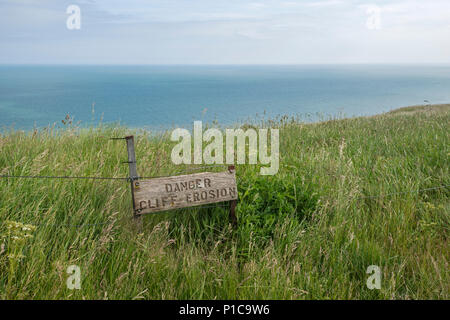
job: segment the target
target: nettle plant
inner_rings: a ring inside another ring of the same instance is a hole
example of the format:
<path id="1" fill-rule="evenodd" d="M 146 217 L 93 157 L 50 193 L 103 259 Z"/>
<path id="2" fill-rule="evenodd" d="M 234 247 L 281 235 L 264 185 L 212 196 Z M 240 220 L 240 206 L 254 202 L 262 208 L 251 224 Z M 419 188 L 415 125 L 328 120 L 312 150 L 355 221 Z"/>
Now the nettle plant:
<path id="1" fill-rule="evenodd" d="M 32 233 L 35 231 L 36 227 L 32 225 L 26 224 L 19 222 L 7 220 L 5 223 L 5 227 L 6 231 L 2 237 L 6 246 L 6 253 L 9 263 L 8 281 L 7 283 L 6 294 L 10 295 L 12 286 L 19 263 L 25 257 L 23 253 L 27 243 L 33 236 Z"/>

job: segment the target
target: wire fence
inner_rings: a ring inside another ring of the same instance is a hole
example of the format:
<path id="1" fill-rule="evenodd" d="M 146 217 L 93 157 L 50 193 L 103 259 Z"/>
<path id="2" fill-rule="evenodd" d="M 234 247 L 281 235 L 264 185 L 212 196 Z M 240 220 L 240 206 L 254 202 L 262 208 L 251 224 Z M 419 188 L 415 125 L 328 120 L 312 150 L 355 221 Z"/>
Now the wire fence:
<path id="1" fill-rule="evenodd" d="M 133 180 L 161 178 L 177 175 L 213 168 L 228 168 L 228 165 L 222 164 L 212 164 L 210 165 L 200 166 L 189 168 L 184 168 L 183 170 L 171 172 L 164 175 L 140 176 L 136 178 L 126 177 L 107 177 L 85 176 L 62 176 L 28 175 L 10 175 L 8 174 L 0 175 L 0 179 L 49 179 L 72 180 L 101 180 L 124 181 L 129 182 Z M 369 199 L 379 199 L 396 195 L 401 195 L 415 193 L 419 193 L 434 190 L 449 188 L 450 185 L 442 185 L 438 186 L 408 191 L 403 191 L 377 195 L 363 196 L 354 198 L 358 200 Z M 132 216 L 123 218 L 99 223 L 71 224 L 66 224 L 54 225 L 52 226 L 77 228 L 104 225 L 114 223 L 118 221 L 129 220 L 133 220 Z M 229 204 L 219 203 L 212 205 L 203 205 L 187 208 L 184 209 L 191 209 L 196 210 L 214 208 L 229 207 Z M 107 138 L 110 140 L 126 140 L 126 138 Z M 39 211 L 51 210 L 51 208 L 43 208 Z M 37 223 L 36 225 L 44 225 L 44 223 Z"/>
<path id="2" fill-rule="evenodd" d="M 133 180 L 161 178 L 175 175 L 184 174 L 201 170 L 213 168 L 228 167 L 227 165 L 213 164 L 211 165 L 199 166 L 191 168 L 186 168 L 180 171 L 171 172 L 164 175 L 142 176 L 138 176 L 137 178 L 125 177 L 107 177 L 85 176 L 70 176 L 68 175 L 64 176 L 30 175 L 12 175 L 6 174 L 0 175 L 0 179 L 46 179 L 69 180 L 104 180 L 125 181 L 129 182 Z M 60 227 L 79 228 L 97 226 L 105 225 L 117 222 L 117 221 L 132 220 L 135 218 L 130 216 L 117 220 L 98 223 L 70 224 L 50 224 L 53 226 Z M 184 209 L 193 209 L 197 210 L 215 208 L 228 208 L 230 204 L 218 203 L 211 205 L 196 206 Z M 32 224 L 37 226 L 48 225 L 48 223 L 37 223 L 29 222 Z M 40 208 L 39 211 L 50 211 L 52 208 Z M 109 138 L 109 140 L 126 140 L 126 138 Z"/>
<path id="3" fill-rule="evenodd" d="M 96 180 L 118 180 L 127 181 L 131 179 L 127 177 L 91 177 L 69 176 L 43 176 L 21 175 L 0 175 L 0 178 L 22 179 L 65 179 Z"/>
<path id="4" fill-rule="evenodd" d="M 78 176 L 46 176 L 24 175 L 0 175 L 0 178 L 23 179 L 73 179 L 96 180 L 114 180 L 125 181 L 129 181 L 132 179 L 129 177 L 96 177 L 90 176 L 92 177 Z M 210 165 L 206 166 L 191 168 L 187 168 L 187 169 L 166 174 L 167 175 L 149 176 L 140 176 L 134 179 L 149 179 L 158 178 L 169 177 L 173 175 L 192 172 L 209 168 L 228 167 L 225 165 Z"/>
<path id="5" fill-rule="evenodd" d="M 387 197 L 397 195 L 403 194 L 420 193 L 422 192 L 434 190 L 448 188 L 450 187 L 450 185 L 443 185 L 439 186 L 433 187 L 428 188 L 420 189 L 409 191 L 395 192 L 386 194 L 377 195 L 373 196 L 368 196 L 358 197 L 358 199 L 374 199 Z"/>
<path id="6" fill-rule="evenodd" d="M 396 192 L 385 194 L 357 197 L 356 200 L 371 199 L 378 199 L 398 195 L 426 192 L 427 191 L 450 188 L 450 185 L 443 185 L 439 186 L 408 191 Z M 0 176 L 0 178 L 31 178 L 36 179 L 40 178 L 45 179 L 88 179 L 111 180 L 130 180 L 130 178 L 102 177 L 68 177 L 45 176 L 40 177 L 38 176 Z M 110 221 L 103 222 L 99 223 L 89 223 L 67 224 L 60 224 L 58 225 L 52 224 L 52 226 L 60 227 L 77 228 L 81 228 L 104 225 L 125 221 L 132 221 L 133 217 L 130 216 Z M 218 203 L 213 205 L 206 205 L 187 208 L 182 210 L 199 210 L 215 208 L 229 208 L 229 204 Z M 48 225 L 47 223 L 30 223 L 37 226 Z M 39 211 L 49 211 L 53 208 L 40 208 Z M 156 178 L 154 177 L 139 177 L 144 179 Z M 157 212 L 156 214 L 161 214 L 161 212 Z"/>

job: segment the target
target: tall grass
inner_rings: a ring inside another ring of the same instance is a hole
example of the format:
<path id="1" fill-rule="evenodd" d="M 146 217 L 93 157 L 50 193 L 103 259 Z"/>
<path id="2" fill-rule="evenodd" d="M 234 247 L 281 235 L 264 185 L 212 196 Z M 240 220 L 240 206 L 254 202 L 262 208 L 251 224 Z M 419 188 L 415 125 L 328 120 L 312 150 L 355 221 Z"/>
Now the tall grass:
<path id="1" fill-rule="evenodd" d="M 0 234 L 7 235 L 6 220 L 36 225 L 33 236 L 21 250 L 23 256 L 15 268 L 12 286 L 8 250 L 11 243 L 4 236 L 0 241 L 0 297 L 18 299 L 416 299 L 449 299 L 449 187 L 415 193 L 415 190 L 450 184 L 449 141 L 450 105 L 425 108 L 409 108 L 373 117 L 333 120 L 308 125 L 287 117 L 269 124 L 280 128 L 280 172 L 274 176 L 260 176 L 258 167 L 247 165 L 237 166 L 239 197 L 237 212 L 239 224 L 234 231 L 229 223 L 227 209 L 222 207 L 202 209 L 192 208 L 143 217 L 142 230 L 133 222 L 129 184 L 125 181 L 18 179 L 0 179 Z M 73 128 L 40 130 L 32 132 L 8 131 L 0 136 L 0 175 L 52 175 L 127 177 L 126 150 L 124 142 L 108 140 L 130 134 L 128 129 L 103 126 L 86 130 Z M 168 133 L 152 134 L 135 131 L 139 174 L 143 176 L 172 174 L 181 170 L 170 162 L 170 153 L 174 143 L 169 140 Z M 366 268 L 371 265 L 379 265 L 382 271 L 381 290 L 368 290 Z M 69 290 L 66 285 L 67 269 L 71 264 L 81 267 L 81 290 Z"/>

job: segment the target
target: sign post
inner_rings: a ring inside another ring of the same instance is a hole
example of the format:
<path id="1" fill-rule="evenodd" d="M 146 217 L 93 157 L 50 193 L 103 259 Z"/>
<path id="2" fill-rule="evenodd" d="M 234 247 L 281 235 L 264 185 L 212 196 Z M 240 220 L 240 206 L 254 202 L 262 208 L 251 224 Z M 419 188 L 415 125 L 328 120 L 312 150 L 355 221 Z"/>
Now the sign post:
<path id="1" fill-rule="evenodd" d="M 132 198 L 134 198 L 134 190 L 133 185 L 139 178 L 137 172 L 137 167 L 135 151 L 134 144 L 134 136 L 132 135 L 125 137 L 125 139 L 127 144 L 128 162 L 127 162 L 129 166 L 129 176 L 131 184 L 131 188 Z M 140 222 L 139 216 L 138 215 L 134 214 L 134 218 L 136 219 Z M 133 210 L 136 214 L 135 204 L 133 200 Z"/>
<path id="2" fill-rule="evenodd" d="M 233 200 L 231 200 L 230 205 L 230 215 L 229 213 L 230 220 L 233 226 L 236 226 L 237 224 L 237 219 L 236 215 L 235 210 L 237 203 L 237 198 Z M 235 172 L 235 166 L 229 166 L 228 169 L 231 172 Z M 236 185 L 236 180 L 235 183 Z"/>
<path id="3" fill-rule="evenodd" d="M 230 202 L 230 220 L 233 226 L 237 225 L 237 220 L 235 210 L 237 204 L 238 194 L 236 181 L 235 166 L 229 166 L 227 171 L 221 172 L 205 172 L 185 175 L 148 179 L 142 179 L 138 177 L 134 141 L 134 135 L 125 137 L 127 145 L 129 172 L 133 205 L 134 218 L 141 222 L 140 217 L 145 214 L 155 213 L 182 208 L 222 202 Z"/>
<path id="4" fill-rule="evenodd" d="M 134 136 L 129 136 L 125 137 L 127 144 L 128 161 L 129 167 L 129 175 L 131 179 L 132 180 L 136 180 L 138 179 L 137 168 L 135 151 L 134 144 Z"/>

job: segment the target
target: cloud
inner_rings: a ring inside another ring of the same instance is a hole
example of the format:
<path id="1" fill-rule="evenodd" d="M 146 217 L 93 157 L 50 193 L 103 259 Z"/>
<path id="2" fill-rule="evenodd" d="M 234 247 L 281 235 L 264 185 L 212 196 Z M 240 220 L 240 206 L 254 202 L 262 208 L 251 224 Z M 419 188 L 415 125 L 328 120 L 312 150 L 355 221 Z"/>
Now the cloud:
<path id="1" fill-rule="evenodd" d="M 450 62 L 450 0 L 423 1 L 419 0 L 316 0 L 281 1 L 277 0 L 192 0 L 188 1 L 178 0 L 69 0 L 3 0 L 0 4 L 1 17 L 0 22 L 0 63 L 219 63 L 297 63 L 384 62 L 388 63 L 405 62 Z M 67 31 L 66 26 L 66 8 L 70 3 L 81 6 L 82 20 L 81 31 Z M 381 9 L 381 30 L 370 30 L 366 27 L 368 18 L 367 5 L 376 5 Z"/>

